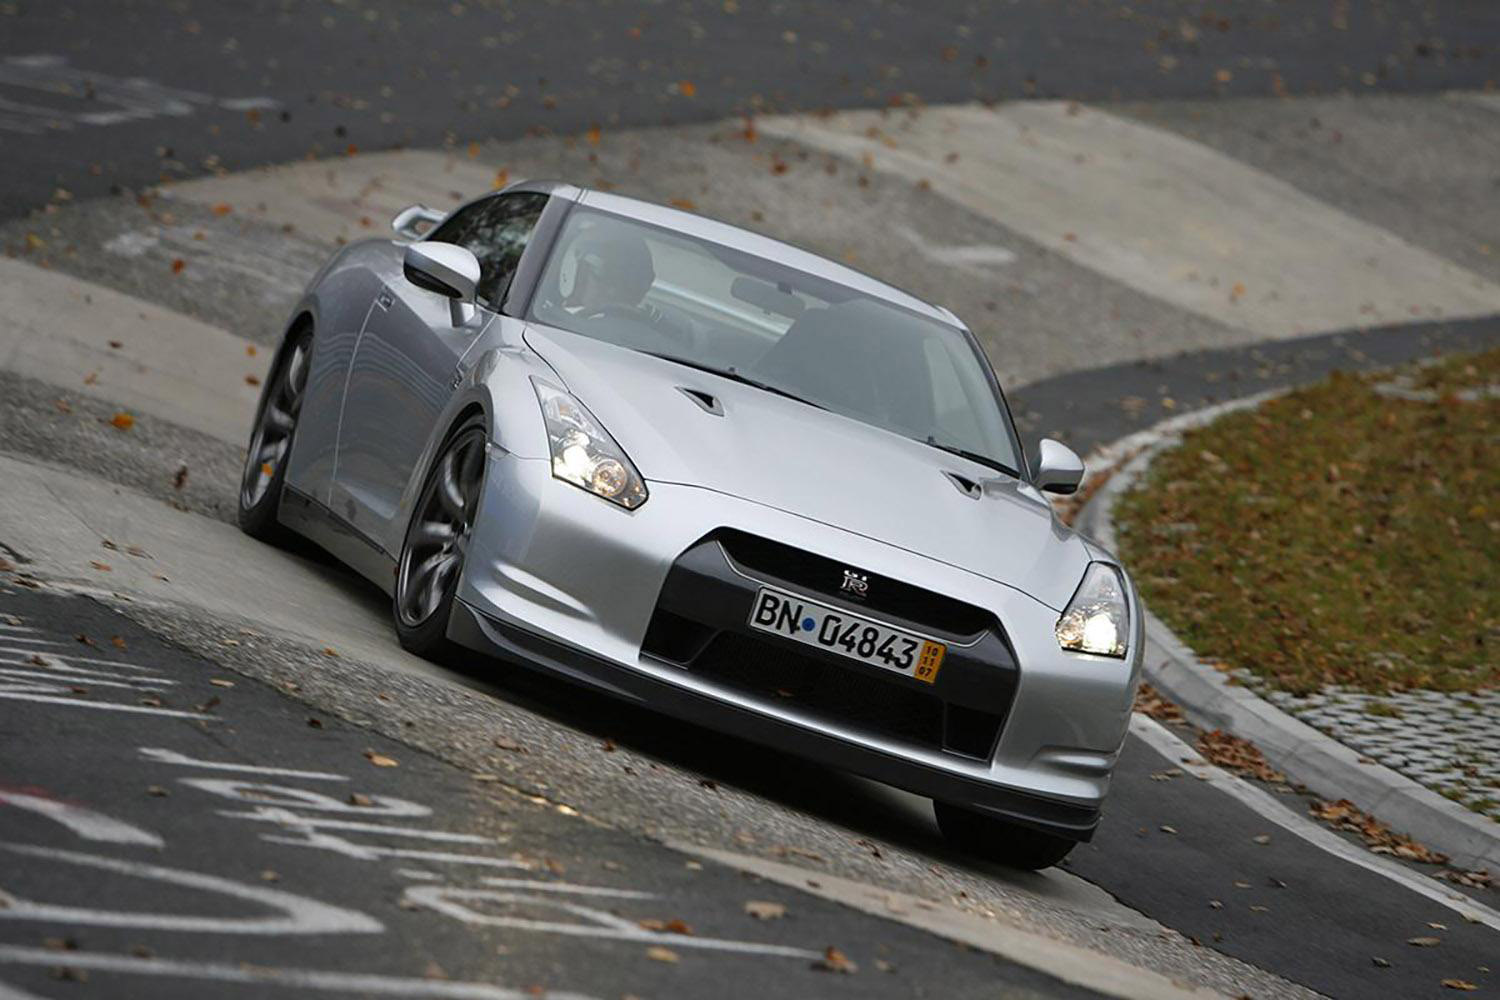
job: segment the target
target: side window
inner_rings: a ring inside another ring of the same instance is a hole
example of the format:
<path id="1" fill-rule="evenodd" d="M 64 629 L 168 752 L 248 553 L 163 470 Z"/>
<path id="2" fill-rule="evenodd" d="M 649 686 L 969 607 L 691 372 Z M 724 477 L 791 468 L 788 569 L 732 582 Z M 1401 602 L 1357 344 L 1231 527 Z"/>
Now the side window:
<path id="1" fill-rule="evenodd" d="M 450 243 L 466 247 L 477 257 L 481 268 L 481 277 L 477 291 L 477 299 L 488 308 L 498 309 L 517 267 L 521 256 L 547 202 L 549 195 L 532 192 L 519 192 L 485 199 L 464 209 L 443 223 L 426 238 L 431 241 Z"/>

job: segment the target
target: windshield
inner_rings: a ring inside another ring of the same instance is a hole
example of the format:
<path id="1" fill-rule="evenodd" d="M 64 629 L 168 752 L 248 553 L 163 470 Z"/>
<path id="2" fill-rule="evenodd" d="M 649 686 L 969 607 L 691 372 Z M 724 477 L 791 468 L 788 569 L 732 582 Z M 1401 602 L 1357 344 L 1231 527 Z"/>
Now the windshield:
<path id="1" fill-rule="evenodd" d="M 959 328 L 927 318 L 834 281 L 715 243 L 581 206 L 568 216 L 532 301 L 531 320 L 731 377 L 950 451 L 1013 474 L 1020 465 L 1008 418 L 971 338 Z"/>

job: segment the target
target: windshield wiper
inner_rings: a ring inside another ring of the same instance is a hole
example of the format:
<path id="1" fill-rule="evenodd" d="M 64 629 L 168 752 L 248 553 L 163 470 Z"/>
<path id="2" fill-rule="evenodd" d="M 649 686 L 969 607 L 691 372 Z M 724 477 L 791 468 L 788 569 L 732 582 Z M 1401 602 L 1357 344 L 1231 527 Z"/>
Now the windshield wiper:
<path id="1" fill-rule="evenodd" d="M 642 351 L 651 356 L 697 370 L 716 375 L 820 409 L 828 408 L 774 385 L 757 380 L 740 372 L 733 366 L 720 368 L 673 355 L 649 351 Z"/>
<path id="2" fill-rule="evenodd" d="M 940 442 L 930 434 L 924 439 L 920 439 L 924 444 L 937 449 L 969 460 L 996 470 L 1013 478 L 1019 478 L 1018 471 L 991 457 L 964 449 L 958 446 Z"/>

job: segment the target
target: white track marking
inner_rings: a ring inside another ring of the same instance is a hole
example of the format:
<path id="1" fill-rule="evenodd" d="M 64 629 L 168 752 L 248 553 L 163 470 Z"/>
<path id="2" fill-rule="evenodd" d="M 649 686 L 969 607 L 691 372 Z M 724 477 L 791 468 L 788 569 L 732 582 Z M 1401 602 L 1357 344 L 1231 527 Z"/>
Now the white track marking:
<path id="1" fill-rule="evenodd" d="M 267 776 L 278 776 L 320 781 L 348 781 L 346 776 L 334 773 L 203 760 L 195 758 L 165 748 L 141 747 L 138 753 L 154 762 L 177 765 L 209 770 L 230 771 Z"/>
<path id="2" fill-rule="evenodd" d="M 162 676 L 152 673 L 152 668 L 120 661 L 96 657 L 85 657 L 68 654 L 28 649 L 19 649 L 0 646 L 0 662 L 14 662 L 19 665 L 29 661 L 29 656 L 42 655 L 50 662 L 73 664 L 80 663 L 108 666 L 116 669 L 138 671 L 156 677 Z M 66 646 L 66 643 L 49 642 L 45 643 L 54 646 Z M 11 660 L 6 657 L 27 657 L 28 660 Z"/>
<path id="3" fill-rule="evenodd" d="M 41 680 L 46 681 L 71 680 L 81 686 L 123 689 L 140 692 L 156 690 L 169 685 L 147 679 L 133 677 L 123 678 L 113 678 L 94 672 L 71 671 L 64 668 L 47 668 L 27 669 L 7 667 L 0 667 L 0 678 L 4 678 L 25 681 Z"/>
<path id="4" fill-rule="evenodd" d="M 526 891 L 539 891 L 629 899 L 648 899 L 657 898 L 654 894 L 647 892 L 564 882 L 544 882 L 535 880 L 486 877 L 480 881 L 489 886 Z"/>
<path id="5" fill-rule="evenodd" d="M 231 779 L 197 778 L 179 778 L 179 783 L 237 802 L 253 802 L 269 809 L 287 810 L 292 809 L 380 818 L 424 818 L 433 814 L 431 807 L 404 799 L 377 795 L 370 796 L 367 804 L 361 805 L 310 790 Z M 323 820 L 299 817 L 298 822 L 323 824 Z"/>
<path id="6" fill-rule="evenodd" d="M 757 129 L 857 160 L 867 157 L 876 169 L 919 182 L 1062 256 L 1147 294 L 1260 338 L 1282 338 L 1417 319 L 1452 318 L 1500 313 L 1500 287 L 1387 231 L 1328 206 L 1275 177 L 1171 131 L 1072 103 L 1025 100 L 988 108 L 976 105 L 930 107 L 914 112 L 850 111 L 827 116 L 757 119 Z"/>
<path id="7" fill-rule="evenodd" d="M 186 117 L 201 109 L 215 106 L 231 111 L 278 108 L 279 103 L 268 97 L 219 99 L 202 92 L 170 87 L 139 77 L 117 77 L 70 67 L 63 56 L 39 54 L 0 59 L 0 83 L 45 94 L 55 102 L 60 97 L 76 99 L 76 104 L 32 105 L 8 100 L 0 106 L 10 113 L 0 123 L 2 128 L 7 120 L 16 123 L 14 130 L 33 133 L 53 129 L 71 130 L 74 125 L 108 126 L 161 117 Z"/>
<path id="8" fill-rule="evenodd" d="M 473 926 L 501 927 L 561 935 L 668 945 L 674 949 L 698 949 L 815 960 L 821 957 L 820 952 L 790 946 L 647 931 L 635 922 L 605 911 L 560 899 L 492 889 L 468 889 L 425 885 L 408 887 L 403 895 L 405 899 Z M 570 921 L 552 921 L 499 915 L 470 908 L 466 902 L 485 904 L 525 904 L 534 909 L 552 909 L 577 919 Z"/>
<path id="9" fill-rule="evenodd" d="M 260 390 L 246 382 L 246 375 L 263 380 L 271 351 L 247 355 L 248 341 L 196 320 L 99 285 L 11 259 L 0 258 L 0 368 L 68 388 L 69 392 L 107 400 L 133 413 L 156 416 L 242 447 Z"/>
<path id="10" fill-rule="evenodd" d="M 178 681 L 154 675 L 140 676 L 67 666 L 60 657 L 43 664 L 0 657 L 0 669 L 10 674 L 26 673 L 36 677 L 56 679 L 62 674 L 63 679 L 72 678 L 118 682 L 122 685 L 144 690 L 177 686 Z"/>
<path id="11" fill-rule="evenodd" d="M 0 699 L 4 699 L 37 703 L 62 705 L 67 707 L 121 712 L 210 721 L 219 721 L 215 716 L 199 713 L 146 706 L 130 705 L 86 700 L 76 697 L 63 697 L 34 694 L 28 692 L 0 689 Z"/>
<path id="12" fill-rule="evenodd" d="M 117 973 L 205 980 L 213 982 L 403 998 L 414 1000 L 526 1000 L 534 994 L 484 983 L 451 981 L 322 970 L 191 961 L 80 951 L 61 953 L 46 948 L 0 945 L 0 964 L 54 967 L 63 966 L 103 973 Z M 584 994 L 548 991 L 546 996 L 555 1000 L 591 1000 Z"/>
<path id="13" fill-rule="evenodd" d="M 0 803 L 29 811 L 63 825 L 79 836 L 89 840 L 126 845 L 136 845 L 160 848 L 164 846 L 162 838 L 156 834 L 81 806 L 28 794 L 0 789 Z"/>
<path id="14" fill-rule="evenodd" d="M 272 916 L 231 917 L 185 914 L 115 911 L 41 903 L 9 895 L 0 911 L 0 918 L 89 926 L 248 935 L 353 933 L 381 933 L 383 925 L 367 915 L 280 890 L 244 884 L 213 875 L 85 853 L 25 844 L 0 843 L 0 849 L 59 864 L 87 867 L 225 896 L 276 911 Z"/>
<path id="15" fill-rule="evenodd" d="M 276 823 L 296 830 L 335 830 L 414 838 L 450 843 L 494 845 L 496 840 L 481 835 L 409 828 L 376 823 L 308 817 L 279 807 L 261 807 L 251 811 L 240 812 L 224 810 L 217 813 L 224 817 Z"/>
<path id="16" fill-rule="evenodd" d="M 1191 747 L 1154 720 L 1137 713 L 1132 715 L 1130 730 L 1169 761 L 1240 802 L 1265 819 L 1345 862 L 1364 868 L 1449 909 L 1466 919 L 1500 932 L 1500 914 L 1458 891 L 1447 888 L 1430 878 L 1419 875 L 1393 861 L 1365 850 L 1288 808 L 1268 793 L 1209 763 Z"/>

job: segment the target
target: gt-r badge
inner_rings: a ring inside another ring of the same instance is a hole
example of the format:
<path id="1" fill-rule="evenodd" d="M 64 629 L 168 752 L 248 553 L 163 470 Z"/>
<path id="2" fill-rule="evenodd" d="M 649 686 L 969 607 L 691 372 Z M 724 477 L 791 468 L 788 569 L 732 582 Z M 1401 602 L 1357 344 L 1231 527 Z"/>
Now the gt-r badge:
<path id="1" fill-rule="evenodd" d="M 840 590 L 859 598 L 866 598 L 868 591 L 868 579 L 866 575 L 858 574 L 846 568 L 843 572 L 843 579 Z"/>

